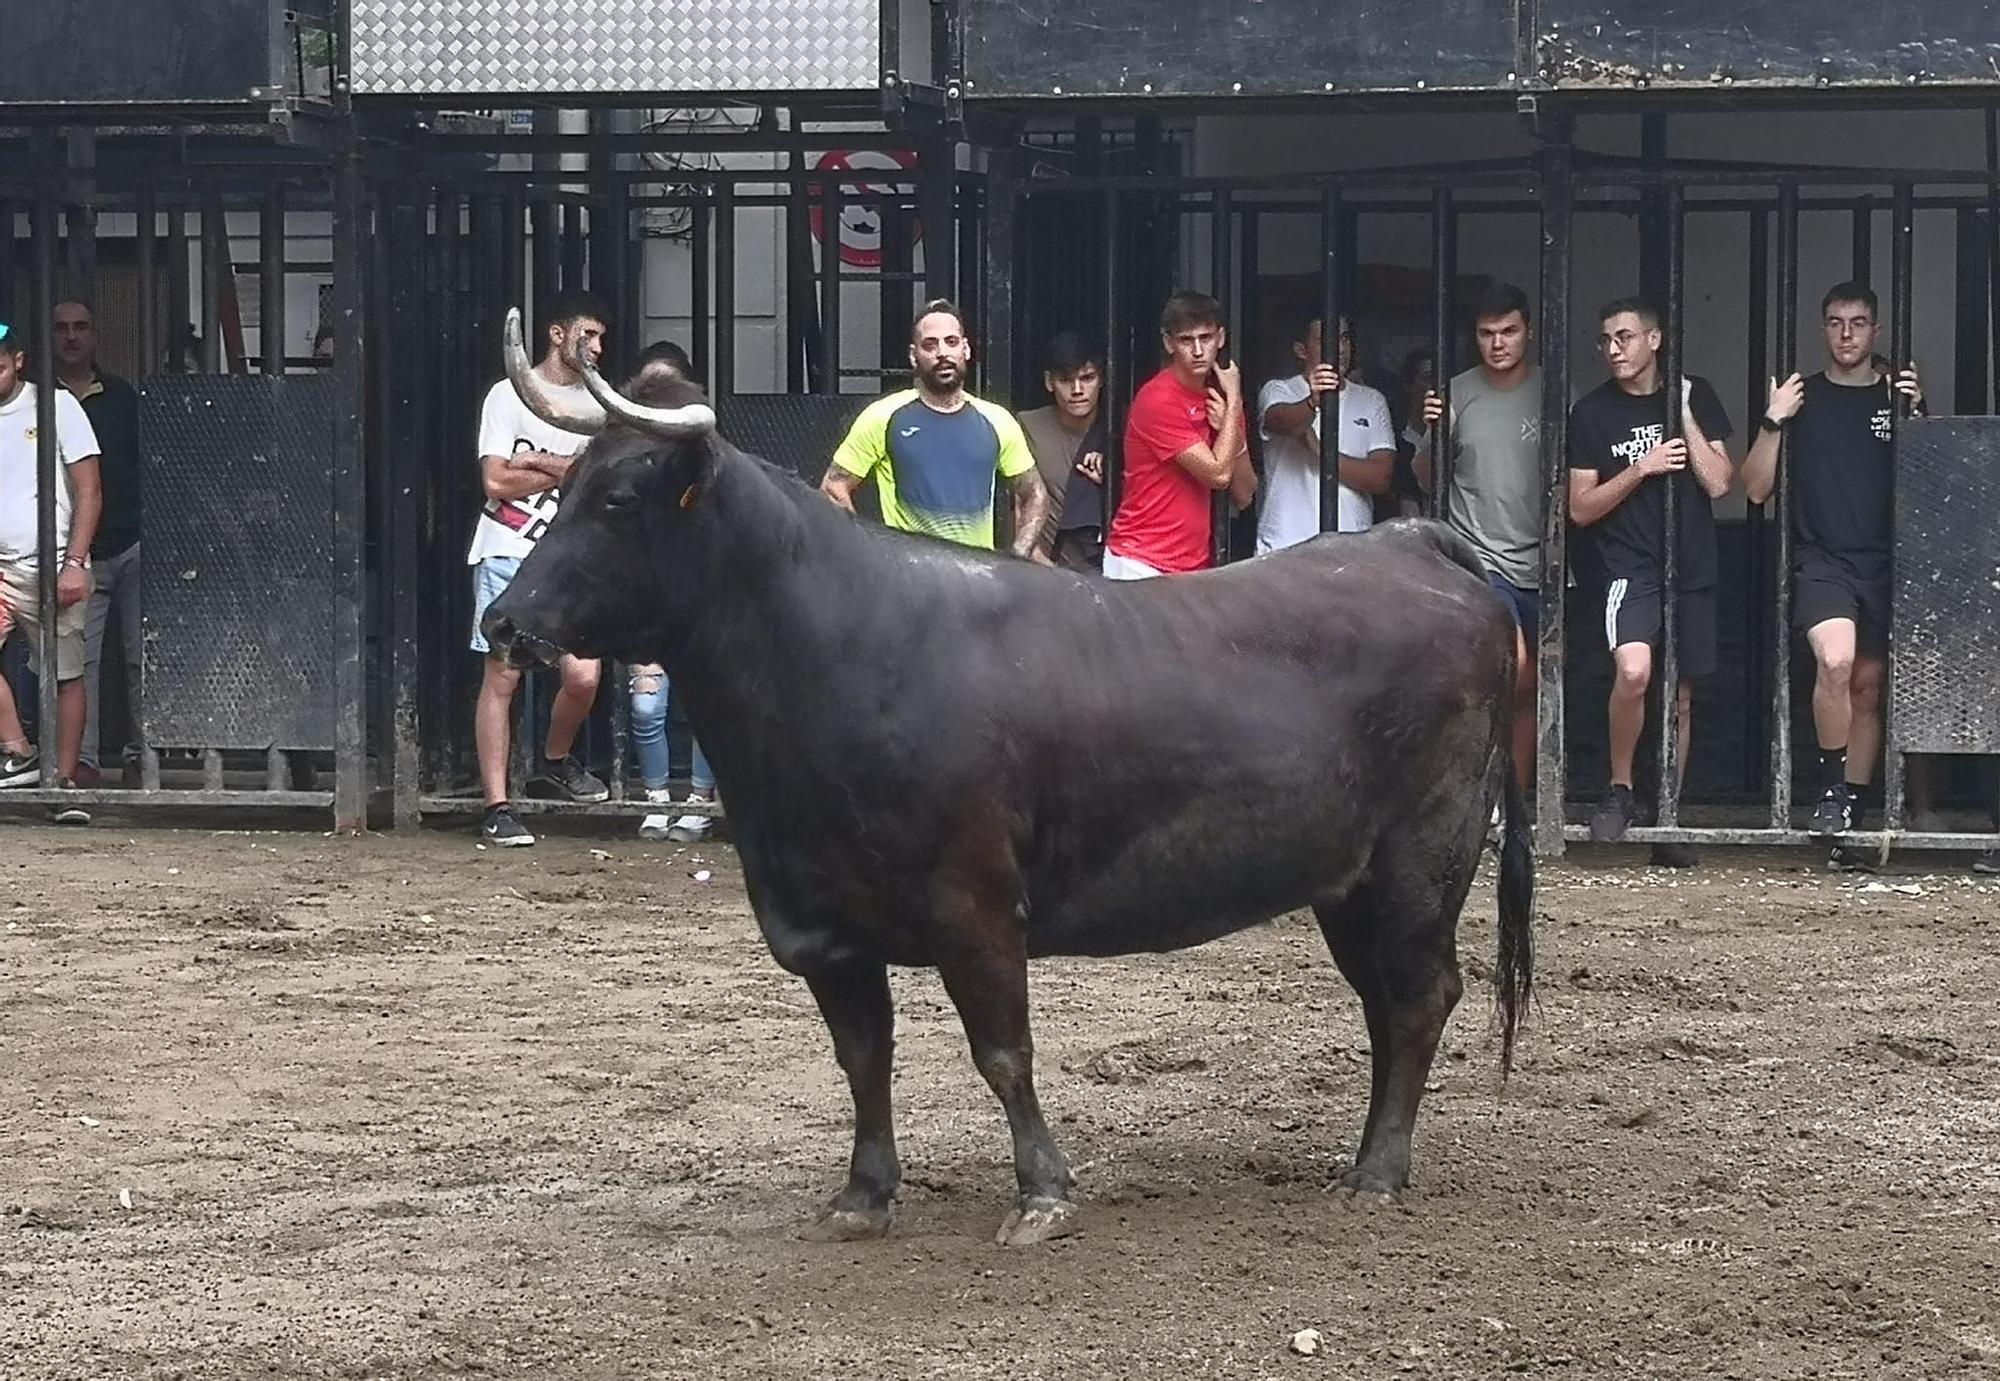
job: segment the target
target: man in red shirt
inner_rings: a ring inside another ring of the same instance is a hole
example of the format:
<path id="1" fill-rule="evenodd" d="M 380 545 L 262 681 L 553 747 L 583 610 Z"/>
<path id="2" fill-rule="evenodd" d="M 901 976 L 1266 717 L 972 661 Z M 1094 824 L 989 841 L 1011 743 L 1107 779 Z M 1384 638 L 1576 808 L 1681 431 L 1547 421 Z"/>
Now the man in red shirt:
<path id="1" fill-rule="evenodd" d="M 1131 405 L 1123 447 L 1123 492 L 1108 534 L 1102 572 L 1110 579 L 1135 579 L 1200 570 L 1211 564 L 1211 492 L 1227 488 L 1238 511 L 1248 506 L 1255 495 L 1256 479 L 1249 455 L 1239 369 L 1219 359 L 1227 337 L 1220 304 L 1205 294 L 1181 291 L 1169 298 L 1162 315 L 1162 344 L 1169 363 L 1140 388 Z"/>

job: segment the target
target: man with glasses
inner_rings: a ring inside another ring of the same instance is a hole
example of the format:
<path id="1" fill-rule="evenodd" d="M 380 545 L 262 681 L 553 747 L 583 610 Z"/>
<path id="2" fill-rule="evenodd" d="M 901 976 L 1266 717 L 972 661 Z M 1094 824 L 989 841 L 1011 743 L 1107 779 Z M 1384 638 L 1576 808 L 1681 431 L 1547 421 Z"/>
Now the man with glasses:
<path id="1" fill-rule="evenodd" d="M 1830 364 L 1820 373 L 1771 381 L 1768 405 L 1742 470 L 1747 497 L 1761 505 L 1776 491 L 1781 431 L 1793 421 L 1793 623 L 1806 637 L 1816 663 L 1813 707 L 1823 792 L 1809 827 L 1815 835 L 1831 838 L 1861 826 L 1863 802 L 1883 736 L 1882 703 L 1888 643 L 1893 482 L 1891 446 L 1894 387 L 1921 413 L 1924 399 L 1917 370 L 1907 366 L 1892 379 L 1877 365 L 1878 305 L 1875 293 L 1863 284 L 1846 281 L 1827 291 L 1820 309 Z M 1833 867 L 1851 870 L 1866 867 L 1864 855 L 1836 844 L 1829 859 Z"/>
<path id="2" fill-rule="evenodd" d="M 1675 496 L 1678 539 L 1675 600 L 1678 660 L 1679 761 L 1685 769 L 1691 741 L 1691 701 L 1694 679 L 1714 672 L 1717 658 L 1715 593 L 1718 565 L 1712 501 L 1728 492 L 1734 473 L 1724 444 L 1731 431 L 1726 412 L 1707 380 L 1686 376 L 1680 400 L 1682 435 L 1669 440 L 1661 365 L 1662 324 L 1657 310 L 1639 298 L 1621 298 L 1602 308 L 1599 342 L 1612 378 L 1573 404 L 1569 424 L 1569 509 L 1575 525 L 1592 529 L 1606 580 L 1605 631 L 1615 666 L 1610 702 L 1610 786 L 1590 822 L 1592 838 L 1606 843 L 1621 838 L 1640 814 L 1632 790 L 1634 756 L 1644 725 L 1646 696 L 1665 619 L 1665 517 L 1669 491 Z M 1694 851 L 1686 845 L 1659 845 L 1652 851 L 1656 864 L 1691 867 Z"/>

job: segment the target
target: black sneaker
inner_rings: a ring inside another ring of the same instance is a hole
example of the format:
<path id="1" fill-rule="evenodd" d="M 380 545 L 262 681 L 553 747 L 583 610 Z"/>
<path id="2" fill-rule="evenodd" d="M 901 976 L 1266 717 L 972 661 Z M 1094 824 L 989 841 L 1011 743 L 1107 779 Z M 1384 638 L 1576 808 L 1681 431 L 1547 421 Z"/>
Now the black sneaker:
<path id="1" fill-rule="evenodd" d="M 87 825 L 91 823 L 92 817 L 89 811 L 79 802 L 71 802 L 58 805 L 52 809 L 50 816 L 52 823 L 63 825 Z M 58 782 L 59 789 L 74 791 L 78 789 L 76 783 L 69 779 L 63 779 Z"/>
<path id="2" fill-rule="evenodd" d="M 1836 783 L 1826 788 L 1808 825 L 1809 834 L 1823 839 L 1845 833 L 1855 827 L 1855 793 L 1847 783 Z"/>
<path id="3" fill-rule="evenodd" d="M 2000 848 L 1993 848 L 1979 856 L 1971 865 L 1972 871 L 1983 875 L 2000 875 Z"/>
<path id="4" fill-rule="evenodd" d="M 1875 869 L 1874 861 L 1863 848 L 1836 843 L 1830 850 L 1827 862 L 1828 869 L 1835 872 L 1852 873 L 1873 873 Z"/>
<path id="5" fill-rule="evenodd" d="M 542 772 L 530 784 L 531 791 L 537 796 L 581 803 L 595 803 L 609 800 L 609 790 L 605 783 L 587 770 L 573 754 L 549 761 Z"/>
<path id="6" fill-rule="evenodd" d="M 1652 845 L 1650 853 L 1650 862 L 1653 866 L 1678 869 L 1698 867 L 1699 859 L 1695 849 L 1691 844 L 1663 842 Z"/>
<path id="7" fill-rule="evenodd" d="M 502 803 L 488 808 L 480 828 L 481 837 L 488 843 L 498 847 L 526 847 L 536 844 L 535 836 L 529 832 L 508 804 Z"/>
<path id="8" fill-rule="evenodd" d="M 0 754 L 0 788 L 34 785 L 39 781 L 39 754 L 33 749 L 24 754 Z"/>
<path id="9" fill-rule="evenodd" d="M 1615 842 L 1623 837 L 1630 825 L 1637 821 L 1639 812 L 1631 787 L 1621 784 L 1613 784 L 1607 791 L 1600 805 L 1590 819 L 1590 831 L 1592 839 L 1598 842 Z"/>

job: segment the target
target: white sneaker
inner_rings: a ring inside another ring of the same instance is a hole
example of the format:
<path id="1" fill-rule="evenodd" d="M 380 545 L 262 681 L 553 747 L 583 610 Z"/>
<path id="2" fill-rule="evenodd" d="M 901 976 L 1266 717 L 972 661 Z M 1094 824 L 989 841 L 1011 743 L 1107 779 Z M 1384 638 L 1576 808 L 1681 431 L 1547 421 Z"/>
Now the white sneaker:
<path id="1" fill-rule="evenodd" d="M 698 842 L 706 837 L 713 831 L 714 817 L 704 814 L 684 814 L 673 822 L 666 835 L 667 840 L 683 844 Z M 686 804 L 712 805 L 712 798 L 691 793 Z"/>
<path id="2" fill-rule="evenodd" d="M 645 815 L 638 830 L 640 838 L 653 841 L 664 840 L 671 837 L 672 817 L 663 813 Z M 649 804 L 667 805 L 672 803 L 672 794 L 667 788 L 647 790 L 646 797 Z"/>

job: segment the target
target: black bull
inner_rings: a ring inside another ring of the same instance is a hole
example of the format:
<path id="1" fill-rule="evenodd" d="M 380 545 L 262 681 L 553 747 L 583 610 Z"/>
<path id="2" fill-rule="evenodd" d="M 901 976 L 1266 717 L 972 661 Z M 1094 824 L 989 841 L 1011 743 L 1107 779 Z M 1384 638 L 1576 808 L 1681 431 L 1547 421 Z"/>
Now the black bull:
<path id="1" fill-rule="evenodd" d="M 1454 936 L 1496 802 L 1504 807 L 1497 976 L 1504 1065 L 1532 982 L 1533 869 L 1523 803 L 1505 754 L 1513 697 L 1515 630 L 1461 540 L 1434 524 L 1400 522 L 1188 577 L 1119 585 L 857 522 L 787 473 L 736 450 L 709 428 L 635 429 L 620 422 L 622 397 L 591 379 L 613 418 L 578 462 L 557 518 L 484 621 L 488 639 L 519 665 L 574 654 L 664 663 L 717 772 L 755 916 L 775 959 L 811 987 L 850 1085 L 857 1119 L 848 1181 L 809 1233 L 828 1240 L 885 1232 L 901 1177 L 890 1111 L 893 1021 L 887 965 L 934 966 L 962 1019 L 977 1067 L 999 1098 L 1011 1129 L 1019 1195 L 999 1240 L 1024 1244 L 1063 1232 L 1073 1213 L 1070 1172 L 1044 1121 L 1032 1079 L 1026 960 L 1041 955 L 1111 955 L 1187 948 L 1307 906 L 1363 1006 L 1372 1049 L 1371 1102 L 1347 1190 L 1388 1195 L 1407 1185 L 1414 1121 L 1441 1031 L 1462 990 Z M 661 409 L 698 403 L 700 393 L 676 378 L 645 375 L 632 397 Z"/>

